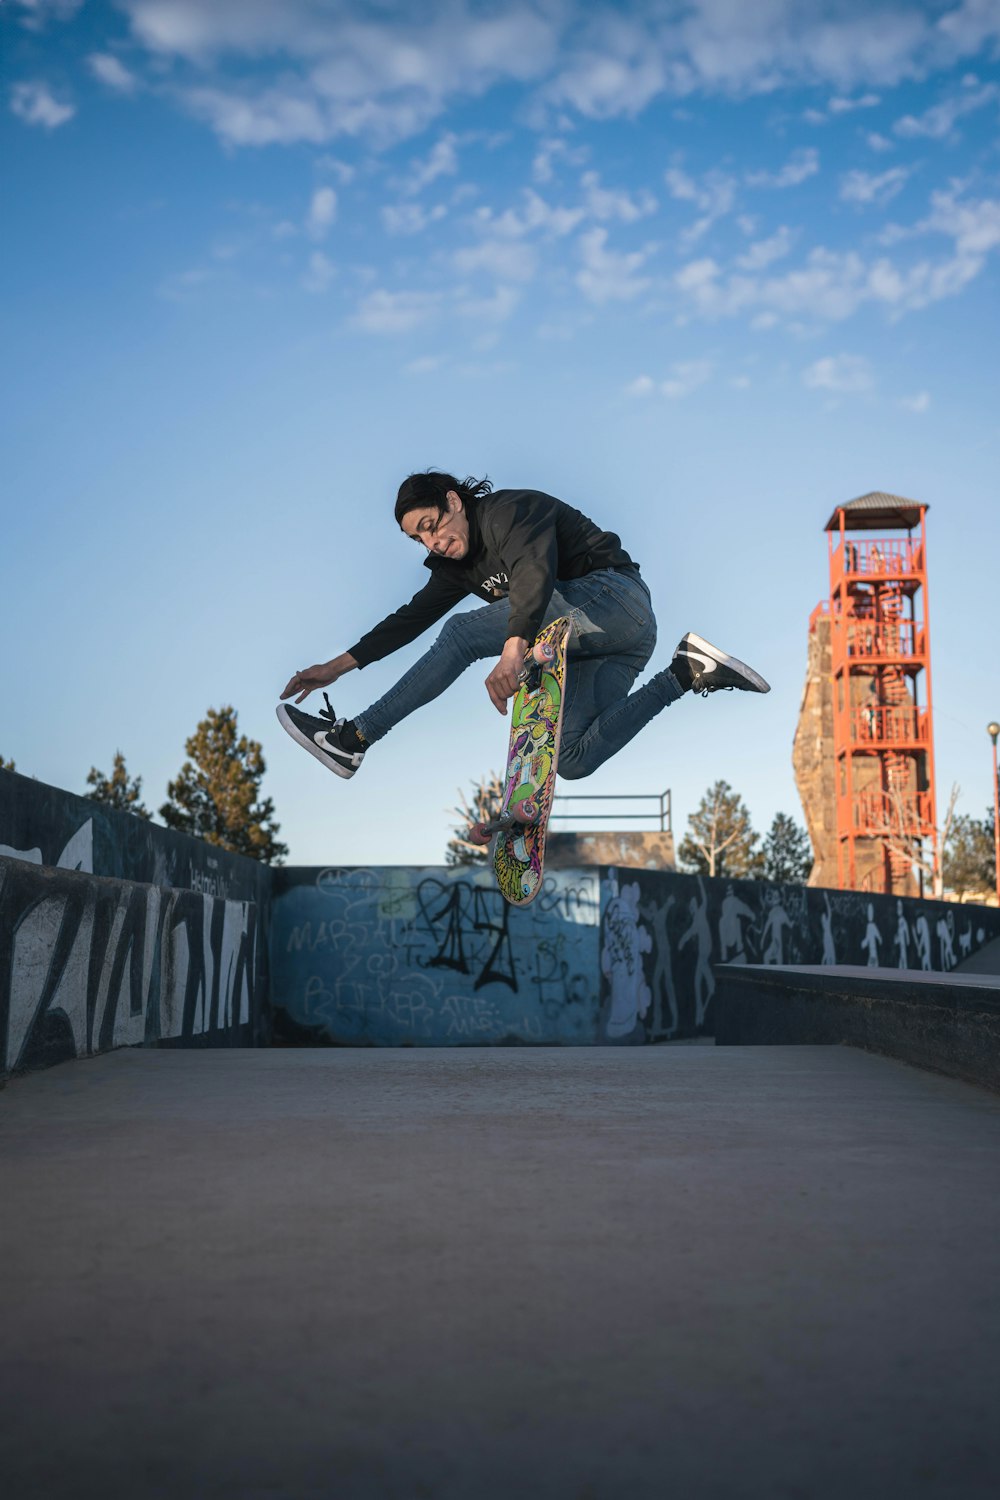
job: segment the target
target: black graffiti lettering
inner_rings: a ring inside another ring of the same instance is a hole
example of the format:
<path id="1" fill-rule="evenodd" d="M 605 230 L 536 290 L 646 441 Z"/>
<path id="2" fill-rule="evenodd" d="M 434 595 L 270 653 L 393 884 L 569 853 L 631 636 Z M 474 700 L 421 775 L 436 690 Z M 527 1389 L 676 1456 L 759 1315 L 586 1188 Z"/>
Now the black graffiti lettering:
<path id="1" fill-rule="evenodd" d="M 473 926 L 476 931 L 495 934 L 495 942 L 475 982 L 474 989 L 478 991 L 483 985 L 493 982 L 505 983 L 516 994 L 518 990 L 515 962 L 510 933 L 510 907 L 497 891 L 487 892 L 478 887 L 473 887 Z M 496 922 L 487 907 L 500 915 L 501 920 Z M 501 967 L 500 959 L 505 960 L 505 967 Z"/>
<path id="2" fill-rule="evenodd" d="M 465 974 L 469 972 L 463 944 L 462 911 L 463 887 L 457 883 L 449 888 L 441 905 L 433 912 L 429 912 L 423 896 L 429 886 L 436 886 L 438 882 L 423 882 L 417 894 L 421 910 L 438 944 L 437 952 L 423 963 L 423 967 L 446 967 Z M 447 919 L 443 936 L 438 936 L 437 925 L 443 918 Z"/>

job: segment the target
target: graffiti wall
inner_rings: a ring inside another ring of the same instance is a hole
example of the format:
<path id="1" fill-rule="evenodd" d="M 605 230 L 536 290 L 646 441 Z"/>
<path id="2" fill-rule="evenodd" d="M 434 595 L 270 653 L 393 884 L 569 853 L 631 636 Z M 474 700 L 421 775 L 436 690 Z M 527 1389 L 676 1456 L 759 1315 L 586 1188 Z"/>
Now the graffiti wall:
<path id="1" fill-rule="evenodd" d="M 47 866 L 80 870 L 99 875 L 194 891 L 210 896 L 233 900 L 266 901 L 271 871 L 256 861 L 226 851 L 141 818 L 12 772 L 0 770 L 0 854 Z"/>
<path id="2" fill-rule="evenodd" d="M 522 910 L 505 905 L 486 869 L 403 868 L 271 868 L 21 776 L 0 770 L 0 859 L 6 868 L 0 899 L 0 1072 L 55 1057 L 80 1056 L 120 1042 L 227 1040 L 247 1025 L 253 1043 L 268 1043 L 273 1015 L 278 1041 L 349 1045 L 637 1044 L 712 1036 L 716 967 L 722 963 L 839 964 L 949 972 L 1000 934 L 1000 913 L 991 908 L 745 881 L 714 880 L 618 865 L 551 870 L 538 900 Z"/>
<path id="3" fill-rule="evenodd" d="M 256 984 L 257 910 L 253 903 L 227 901 L 193 892 L 100 878 L 0 856 L 0 1075 L 131 1045 L 251 1045 L 260 1030 L 261 995 Z"/>
<path id="4" fill-rule="evenodd" d="M 551 872 L 539 900 L 523 910 L 506 907 L 485 871 L 379 867 L 276 870 L 271 933 L 271 960 L 277 1031 L 285 1040 L 353 1045 L 583 1044 L 630 1045 L 712 1035 L 716 964 L 848 964 L 949 971 L 1000 933 L 1000 913 L 987 908 L 618 868 Z"/>
<path id="5" fill-rule="evenodd" d="M 584 1044 L 598 1040 L 602 1000 L 598 962 L 599 882 L 597 872 L 557 872 L 547 880 L 544 892 L 525 910 L 512 909 L 498 894 L 491 872 L 387 867 L 375 869 L 276 869 L 272 908 L 271 957 L 276 1037 L 348 1045 L 481 1045 L 539 1043 Z"/>
<path id="6" fill-rule="evenodd" d="M 603 980 L 619 997 L 609 1016 L 609 1025 L 622 1036 L 631 1016 L 633 1041 L 657 1041 L 713 1034 L 714 966 L 725 963 L 847 965 L 948 972 L 1000 934 L 1000 912 L 992 908 L 751 881 L 731 881 L 628 869 L 602 871 L 601 918 L 601 959 Z"/>
<path id="7" fill-rule="evenodd" d="M 13 772 L 0 770 L 0 855 L 43 867 L 70 870 L 193 893 L 209 899 L 254 905 L 261 930 L 266 930 L 271 884 L 271 870 L 258 862 L 220 849 L 202 841 Z M 267 943 L 254 944 L 254 993 L 263 999 L 267 992 Z M 267 1008 L 262 1004 L 258 1012 L 263 1029 L 257 1040 L 267 1041 Z"/>

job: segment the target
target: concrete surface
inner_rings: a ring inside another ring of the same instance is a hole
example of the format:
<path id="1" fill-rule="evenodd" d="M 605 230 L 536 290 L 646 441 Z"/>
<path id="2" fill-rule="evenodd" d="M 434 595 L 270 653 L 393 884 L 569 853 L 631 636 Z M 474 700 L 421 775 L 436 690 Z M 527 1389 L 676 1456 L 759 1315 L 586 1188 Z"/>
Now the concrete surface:
<path id="1" fill-rule="evenodd" d="M 0 1095 L 0 1488 L 6 1500 L 89 1496 L 421 1500 L 742 1500 L 995 1497 L 1000 1471 L 996 1402 L 1000 1372 L 1000 1100 L 977 1088 L 844 1047 L 721 1049 L 693 1047 L 567 1050 L 120 1052 L 14 1081 Z"/>
<path id="2" fill-rule="evenodd" d="M 904 970 L 869 966 L 716 964 L 713 1006 L 715 1043 L 722 1046 L 846 1044 L 1000 1092 L 1000 978 L 992 974 Z"/>
<path id="3" fill-rule="evenodd" d="M 1000 975 L 1000 939 L 994 939 L 973 955 L 959 964 L 956 971 L 964 974 Z"/>

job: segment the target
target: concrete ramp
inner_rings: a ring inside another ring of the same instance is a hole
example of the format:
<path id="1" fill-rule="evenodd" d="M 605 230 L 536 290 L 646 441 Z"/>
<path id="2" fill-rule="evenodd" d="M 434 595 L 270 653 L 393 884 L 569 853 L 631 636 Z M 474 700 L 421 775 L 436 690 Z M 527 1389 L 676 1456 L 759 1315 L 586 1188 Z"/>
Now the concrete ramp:
<path id="1" fill-rule="evenodd" d="M 1000 939 L 994 939 L 970 957 L 958 964 L 956 972 L 971 974 L 992 975 L 1000 975 Z"/>
<path id="2" fill-rule="evenodd" d="M 781 1496 L 994 1500 L 1000 1452 L 994 1405 L 1000 1374 L 1000 1310 L 995 1250 L 1000 1240 L 1000 1099 L 975 1087 L 842 1047 L 716 1048 L 696 1045 L 663 1048 L 119 1052 L 16 1080 L 0 1093 L 3 1323 L 0 1446 L 5 1500 L 109 1495 L 207 1500 L 618 1500 L 753 1500 Z"/>

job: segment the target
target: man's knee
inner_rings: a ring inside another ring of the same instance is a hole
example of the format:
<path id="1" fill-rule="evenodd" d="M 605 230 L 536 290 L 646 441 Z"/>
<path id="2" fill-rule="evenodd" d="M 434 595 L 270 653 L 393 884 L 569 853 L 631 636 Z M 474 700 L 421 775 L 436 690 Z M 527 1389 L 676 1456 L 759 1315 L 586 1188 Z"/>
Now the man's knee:
<path id="1" fill-rule="evenodd" d="M 557 774 L 559 778 L 567 780 L 583 779 L 588 773 L 581 763 L 581 759 L 578 752 L 578 746 L 573 744 L 567 745 L 564 740 L 560 750 L 557 768 Z"/>
<path id="2" fill-rule="evenodd" d="M 461 656 L 469 662 L 476 657 L 467 617 L 462 613 L 448 619 L 439 632 L 436 643 L 440 647 L 447 649 L 450 653 Z"/>
<path id="3" fill-rule="evenodd" d="M 478 610 L 454 615 L 447 620 L 438 635 L 436 644 L 463 658 L 469 662 L 501 653 L 503 643 L 489 639 L 491 632 L 485 631 L 476 617 Z"/>
<path id="4" fill-rule="evenodd" d="M 463 637 L 462 615 L 452 615 L 445 623 L 439 632 L 437 639 L 439 644 L 451 644 Z"/>

